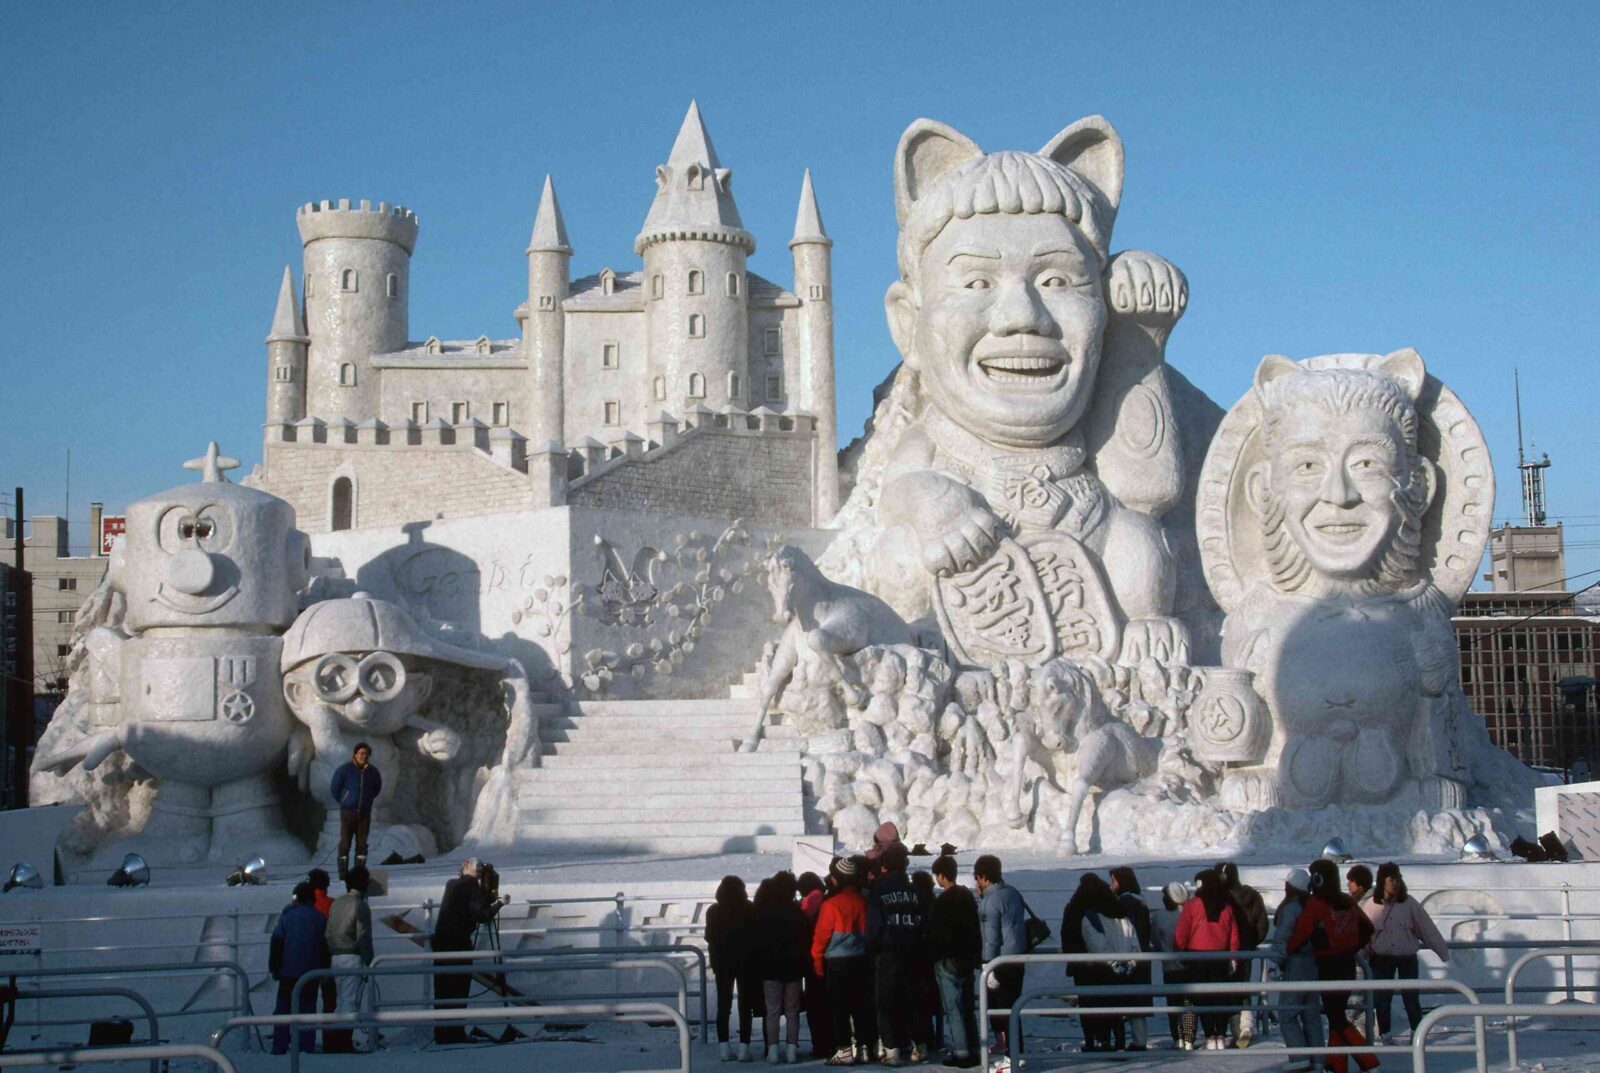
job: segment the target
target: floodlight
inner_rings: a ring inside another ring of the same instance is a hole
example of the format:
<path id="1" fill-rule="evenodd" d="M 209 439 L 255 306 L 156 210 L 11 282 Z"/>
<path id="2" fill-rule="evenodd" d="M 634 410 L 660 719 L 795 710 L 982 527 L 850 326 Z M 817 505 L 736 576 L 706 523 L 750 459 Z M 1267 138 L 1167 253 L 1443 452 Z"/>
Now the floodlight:
<path id="1" fill-rule="evenodd" d="M 1332 861 L 1341 864 L 1349 862 L 1352 858 L 1346 849 L 1344 844 L 1340 838 L 1335 837 L 1328 840 L 1320 854 L 1320 858 Z"/>
<path id="2" fill-rule="evenodd" d="M 1461 860 L 1493 861 L 1497 859 L 1486 836 L 1480 833 L 1472 836 L 1463 843 L 1461 851 Z"/>
<path id="3" fill-rule="evenodd" d="M 150 871 L 147 862 L 137 853 L 127 853 L 117 870 L 108 878 L 107 885 L 117 887 L 130 887 L 148 885 L 150 880 Z"/>
<path id="4" fill-rule="evenodd" d="M 259 855 L 254 855 L 238 866 L 227 875 L 226 882 L 228 886 L 249 885 L 265 886 L 267 882 L 267 865 L 264 859 Z"/>
<path id="5" fill-rule="evenodd" d="M 42 877 L 34 867 L 26 862 L 17 862 L 11 869 L 8 877 L 3 886 L 3 892 L 8 893 L 15 888 L 34 889 L 42 889 L 45 885 Z"/>

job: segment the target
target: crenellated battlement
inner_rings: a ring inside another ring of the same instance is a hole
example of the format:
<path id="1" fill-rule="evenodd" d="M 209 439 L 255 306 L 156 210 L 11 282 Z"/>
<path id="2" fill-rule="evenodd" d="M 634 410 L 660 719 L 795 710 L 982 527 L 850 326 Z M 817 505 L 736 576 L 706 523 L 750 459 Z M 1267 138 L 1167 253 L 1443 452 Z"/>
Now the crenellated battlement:
<path id="1" fill-rule="evenodd" d="M 361 200 L 353 205 L 350 199 L 307 202 L 296 211 L 297 222 L 303 245 L 322 239 L 337 238 L 377 239 L 398 244 L 409 254 L 414 250 L 419 230 L 419 222 L 416 213 L 402 206 L 393 206 L 386 202 L 379 202 L 375 208 L 369 200 Z"/>

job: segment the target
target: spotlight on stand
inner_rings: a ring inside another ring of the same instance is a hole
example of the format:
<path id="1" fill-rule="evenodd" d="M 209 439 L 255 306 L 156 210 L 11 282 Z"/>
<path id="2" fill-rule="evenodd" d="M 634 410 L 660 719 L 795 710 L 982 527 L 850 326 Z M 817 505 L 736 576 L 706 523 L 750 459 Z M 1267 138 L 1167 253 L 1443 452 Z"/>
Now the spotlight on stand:
<path id="1" fill-rule="evenodd" d="M 1341 864 L 1349 862 L 1352 858 L 1341 839 L 1336 837 L 1328 840 L 1320 854 L 1320 858 L 1332 861 Z"/>
<path id="2" fill-rule="evenodd" d="M 115 887 L 131 887 L 149 885 L 150 873 L 148 863 L 136 853 L 127 853 L 120 866 L 107 880 L 107 885 Z"/>
<path id="3" fill-rule="evenodd" d="M 1497 859 L 1488 840 L 1483 834 L 1479 833 L 1469 838 L 1463 843 L 1461 851 L 1461 860 L 1466 861 L 1493 861 Z"/>
<path id="4" fill-rule="evenodd" d="M 250 885 L 263 886 L 267 884 L 267 865 L 264 859 L 259 855 L 254 855 L 242 864 L 238 866 L 227 875 L 226 882 L 228 886 Z"/>
<path id="5" fill-rule="evenodd" d="M 20 888 L 27 889 L 43 889 L 44 883 L 42 877 L 32 865 L 25 862 L 17 862 L 11 869 L 8 877 L 3 886 L 3 892 L 8 893 L 14 889 Z"/>

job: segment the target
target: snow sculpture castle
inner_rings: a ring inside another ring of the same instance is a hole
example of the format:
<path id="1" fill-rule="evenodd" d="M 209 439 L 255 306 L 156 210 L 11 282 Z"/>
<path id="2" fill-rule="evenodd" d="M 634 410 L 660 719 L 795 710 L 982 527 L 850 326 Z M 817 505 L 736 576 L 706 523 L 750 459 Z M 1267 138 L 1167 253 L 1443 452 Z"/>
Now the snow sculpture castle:
<path id="1" fill-rule="evenodd" d="M 516 309 L 520 340 L 411 341 L 408 313 L 410 259 L 420 230 L 416 213 L 389 203 L 313 201 L 296 213 L 304 249 L 301 311 L 287 267 L 269 334 L 266 442 L 257 486 L 291 502 L 302 527 L 310 533 L 573 504 L 730 517 L 765 512 L 789 524 L 820 525 L 837 509 L 837 476 L 830 248 L 807 171 L 792 239 L 794 289 L 786 290 L 746 269 L 757 240 L 742 225 L 727 169 L 720 163 L 696 106 L 692 102 L 666 163 L 656 168 L 657 193 L 635 243 L 643 271 L 571 278 L 572 249 L 552 183 L 547 176 L 528 248 L 528 300 Z"/>

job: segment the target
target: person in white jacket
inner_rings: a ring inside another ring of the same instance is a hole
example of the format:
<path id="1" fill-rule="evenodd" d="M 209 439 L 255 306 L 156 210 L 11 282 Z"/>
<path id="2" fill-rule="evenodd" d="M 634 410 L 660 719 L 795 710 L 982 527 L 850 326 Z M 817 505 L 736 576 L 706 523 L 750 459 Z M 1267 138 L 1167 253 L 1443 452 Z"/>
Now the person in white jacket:
<path id="1" fill-rule="evenodd" d="M 1362 906 L 1373 925 L 1373 937 L 1367 949 L 1375 979 L 1417 979 L 1419 975 L 1418 951 L 1426 946 L 1442 960 L 1448 962 L 1448 949 L 1445 939 L 1420 903 L 1409 896 L 1399 868 L 1393 861 L 1379 866 L 1372 900 Z M 1384 1043 L 1391 1042 L 1391 1019 L 1392 993 L 1377 993 L 1377 1024 Z M 1401 994 L 1411 1030 L 1415 1030 L 1422 1017 L 1419 992 L 1405 990 Z"/>

